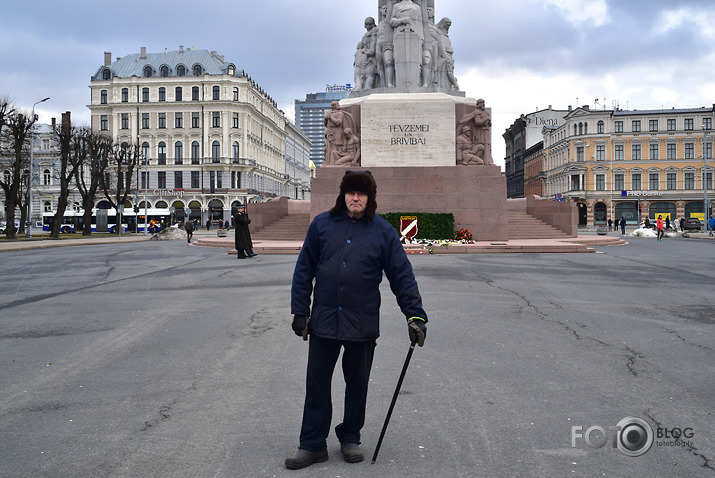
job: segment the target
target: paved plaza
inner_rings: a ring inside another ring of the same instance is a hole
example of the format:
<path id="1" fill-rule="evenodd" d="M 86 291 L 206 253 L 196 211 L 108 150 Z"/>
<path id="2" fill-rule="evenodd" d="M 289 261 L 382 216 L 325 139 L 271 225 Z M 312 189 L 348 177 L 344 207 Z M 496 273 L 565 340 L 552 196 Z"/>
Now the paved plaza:
<path id="1" fill-rule="evenodd" d="M 376 352 L 362 443 L 368 459 L 355 465 L 343 462 L 335 435 L 328 437 L 329 461 L 298 471 L 286 471 L 282 461 L 297 448 L 303 401 L 307 345 L 290 329 L 289 293 L 296 255 L 263 255 L 239 262 L 222 248 L 188 246 L 184 241 L 149 241 L 0 252 L 0 477 L 435 477 L 715 477 L 715 242 L 710 240 L 628 238 L 629 245 L 606 246 L 591 254 L 471 254 L 410 256 L 430 319 L 425 347 L 415 351 L 376 464 L 369 464 L 408 348 L 408 330 L 386 282 L 382 284 L 382 329 Z M 650 428 L 654 444 L 641 456 L 631 457 L 613 445 L 618 426 L 626 418 L 642 418 Z M 339 366 L 333 383 L 334 425 L 341 419 L 343 386 Z"/>

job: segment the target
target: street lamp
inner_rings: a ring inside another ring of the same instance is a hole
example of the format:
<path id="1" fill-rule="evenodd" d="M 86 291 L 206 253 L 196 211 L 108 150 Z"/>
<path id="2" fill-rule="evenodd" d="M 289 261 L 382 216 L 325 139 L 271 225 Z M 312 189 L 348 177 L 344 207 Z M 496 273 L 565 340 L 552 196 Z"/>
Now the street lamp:
<path id="1" fill-rule="evenodd" d="M 708 130 L 707 125 L 704 123 L 702 127 L 704 135 L 702 149 L 703 163 L 702 182 L 704 198 L 703 203 L 704 218 L 705 226 L 705 230 L 707 231 L 709 222 L 708 221 L 709 219 L 707 213 L 708 213 L 707 178 L 707 163 L 706 146 Z"/>
<path id="2" fill-rule="evenodd" d="M 32 107 L 31 121 L 33 121 L 32 128 L 30 135 L 30 152 L 29 171 L 27 195 L 27 211 L 26 234 L 26 239 L 32 239 L 32 216 L 31 218 L 32 210 L 32 194 L 31 190 L 33 170 L 33 159 L 35 119 L 35 106 L 40 103 L 43 103 L 51 98 L 47 97 L 34 103 Z"/>

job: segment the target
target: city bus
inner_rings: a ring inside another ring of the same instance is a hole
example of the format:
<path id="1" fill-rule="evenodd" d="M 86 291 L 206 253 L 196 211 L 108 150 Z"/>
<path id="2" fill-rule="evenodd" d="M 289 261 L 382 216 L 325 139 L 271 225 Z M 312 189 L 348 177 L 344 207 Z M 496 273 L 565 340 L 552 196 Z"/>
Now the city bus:
<path id="1" fill-rule="evenodd" d="M 92 209 L 91 228 L 92 232 L 107 232 L 114 233 L 119 232 L 117 225 L 117 211 L 113 209 Z M 139 213 L 136 213 L 131 209 L 127 207 L 121 216 L 122 220 L 121 228 L 123 232 L 143 232 L 145 221 L 144 209 L 141 207 Z M 83 229 L 83 224 L 84 210 L 75 211 L 69 210 L 64 213 L 60 232 L 65 233 L 81 232 Z M 146 221 L 147 225 L 152 220 L 157 223 L 157 232 L 159 229 L 159 225 L 170 220 L 171 216 L 169 208 L 148 208 Z M 43 213 L 43 231 L 49 231 L 53 222 L 55 213 L 53 212 Z M 99 211 L 99 221 L 98 215 L 97 211 Z"/>

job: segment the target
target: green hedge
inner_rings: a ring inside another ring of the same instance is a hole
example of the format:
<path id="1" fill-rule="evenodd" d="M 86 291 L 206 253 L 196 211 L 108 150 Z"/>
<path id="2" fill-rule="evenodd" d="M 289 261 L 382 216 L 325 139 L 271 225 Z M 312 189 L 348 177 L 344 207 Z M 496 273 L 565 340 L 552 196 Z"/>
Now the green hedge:
<path id="1" fill-rule="evenodd" d="M 418 233 L 415 239 L 450 239 L 454 237 L 454 216 L 450 213 L 417 213 L 411 212 L 409 213 L 387 213 L 378 215 L 385 219 L 396 229 L 399 235 L 399 225 L 401 216 L 416 216 L 418 219 Z"/>

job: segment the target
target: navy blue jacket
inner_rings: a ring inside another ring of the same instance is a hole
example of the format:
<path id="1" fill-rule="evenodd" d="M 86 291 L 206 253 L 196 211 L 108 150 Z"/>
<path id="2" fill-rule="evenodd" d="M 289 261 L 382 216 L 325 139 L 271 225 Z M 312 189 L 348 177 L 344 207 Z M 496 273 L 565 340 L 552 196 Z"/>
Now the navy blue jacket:
<path id="1" fill-rule="evenodd" d="M 332 217 L 327 211 L 315 217 L 310 226 L 294 271 L 291 295 L 291 312 L 295 315 L 312 316 L 309 328 L 310 333 L 322 338 L 355 341 L 375 340 L 379 335 L 379 312 L 381 300 L 379 290 L 384 271 L 401 311 L 407 318 L 418 317 L 427 320 L 412 268 L 395 229 L 384 219 L 376 215 L 368 222 L 365 217 L 356 220 L 350 217 L 343 211 Z M 314 299 L 311 313 L 311 294 Z"/>

